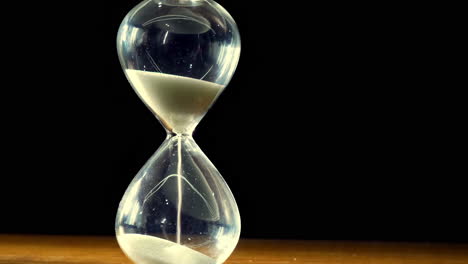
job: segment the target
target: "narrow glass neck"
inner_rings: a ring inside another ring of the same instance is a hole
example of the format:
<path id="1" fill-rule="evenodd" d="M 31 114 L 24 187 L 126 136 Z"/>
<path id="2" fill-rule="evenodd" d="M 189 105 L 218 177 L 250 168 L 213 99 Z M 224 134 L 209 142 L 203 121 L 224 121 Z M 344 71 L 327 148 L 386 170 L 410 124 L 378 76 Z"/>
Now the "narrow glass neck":
<path id="1" fill-rule="evenodd" d="M 193 138 L 192 137 L 193 132 L 192 134 L 192 132 L 188 133 L 177 133 L 167 130 L 166 129 L 167 135 L 166 139 L 167 139 L 178 136 L 187 137 Z"/>
<path id="2" fill-rule="evenodd" d="M 169 122 L 163 121 L 165 120 L 161 118 L 156 115 L 157 118 L 160 122 L 166 131 L 168 137 L 170 137 L 178 135 L 188 136 L 192 136 L 193 132 L 203 116 L 202 114 L 198 119 L 199 120 L 189 120 L 189 122 L 186 121 L 188 120 L 180 119 L 181 120 L 174 119 Z"/>

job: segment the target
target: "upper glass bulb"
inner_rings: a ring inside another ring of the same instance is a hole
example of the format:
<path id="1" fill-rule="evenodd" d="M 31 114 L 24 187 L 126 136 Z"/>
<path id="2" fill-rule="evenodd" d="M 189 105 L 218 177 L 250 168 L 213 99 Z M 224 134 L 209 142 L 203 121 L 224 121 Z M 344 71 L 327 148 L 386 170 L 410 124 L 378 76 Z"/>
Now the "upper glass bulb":
<path id="1" fill-rule="evenodd" d="M 117 42 L 120 61 L 128 79 L 139 96 L 158 118 L 168 131 L 179 134 L 191 134 L 199 122 L 230 80 L 238 63 L 240 52 L 240 36 L 235 22 L 225 9 L 215 2 L 210 0 L 145 0 L 130 11 L 123 21 L 119 30 Z"/>

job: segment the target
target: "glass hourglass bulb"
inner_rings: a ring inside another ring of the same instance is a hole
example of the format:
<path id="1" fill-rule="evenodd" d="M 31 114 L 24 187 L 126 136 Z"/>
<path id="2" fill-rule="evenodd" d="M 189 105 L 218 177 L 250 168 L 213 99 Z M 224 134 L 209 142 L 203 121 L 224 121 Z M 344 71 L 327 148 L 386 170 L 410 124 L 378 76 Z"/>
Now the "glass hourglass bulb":
<path id="1" fill-rule="evenodd" d="M 197 145 L 191 136 L 194 129 L 229 82 L 238 63 L 240 51 L 240 37 L 234 20 L 222 7 L 212 0 L 145 0 L 132 9 L 124 19 L 120 27 L 117 40 L 119 58 L 124 71 L 134 90 L 167 130 L 169 136 L 133 179 L 123 197 L 118 210 L 115 229 L 119 244 L 128 257 L 138 264 L 218 264 L 224 262 L 234 250 L 240 236 L 240 215 L 235 200 L 222 176 Z"/>

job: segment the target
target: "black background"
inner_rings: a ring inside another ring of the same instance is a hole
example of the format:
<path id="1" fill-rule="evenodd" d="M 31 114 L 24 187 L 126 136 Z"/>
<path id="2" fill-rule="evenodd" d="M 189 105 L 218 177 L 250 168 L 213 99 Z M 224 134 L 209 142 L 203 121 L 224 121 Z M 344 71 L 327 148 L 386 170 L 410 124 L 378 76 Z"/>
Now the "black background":
<path id="1" fill-rule="evenodd" d="M 444 77 L 427 71 L 434 57 L 429 48 L 418 40 L 425 25 L 398 24 L 404 14 L 379 17 L 384 7 L 375 7 L 379 12 L 367 12 L 360 7 L 335 4 L 329 6 L 270 1 L 268 5 L 248 1 L 219 0 L 237 21 L 242 37 L 242 51 L 240 63 L 232 82 L 196 130 L 194 138 L 226 179 L 239 203 L 243 222 L 242 237 L 274 238 L 367 240 L 401 240 L 468 242 L 466 207 L 466 187 L 460 180 L 466 176 L 466 158 L 459 154 L 459 126 L 465 121 L 452 118 L 459 110 L 450 93 L 438 85 Z M 0 212 L 0 233 L 93 234 L 112 235 L 118 203 L 132 178 L 165 138 L 164 130 L 131 89 L 120 67 L 115 46 L 116 33 L 121 20 L 138 1 L 71 1 L 58 4 L 33 1 L 7 9 L 15 15 L 2 23 L 2 136 Z"/>

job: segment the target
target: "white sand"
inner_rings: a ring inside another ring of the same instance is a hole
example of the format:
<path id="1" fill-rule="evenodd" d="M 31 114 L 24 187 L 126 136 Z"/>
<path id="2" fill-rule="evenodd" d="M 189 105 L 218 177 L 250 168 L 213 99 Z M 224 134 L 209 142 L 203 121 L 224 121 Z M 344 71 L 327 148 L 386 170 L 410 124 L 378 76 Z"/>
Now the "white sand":
<path id="1" fill-rule="evenodd" d="M 214 83 L 196 79 L 167 74 L 126 69 L 127 75 L 137 92 L 140 96 L 166 126 L 170 130 L 177 133 L 191 133 L 194 128 L 205 114 L 224 86 Z"/>
<path id="2" fill-rule="evenodd" d="M 147 235 L 133 234 L 125 234 L 123 235 L 118 235 L 117 238 L 120 246 L 130 259 L 134 261 L 137 264 L 216 264 L 215 260 L 201 253 L 184 246 L 175 243 L 170 241 Z"/>

